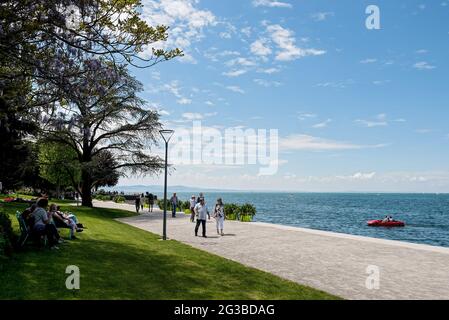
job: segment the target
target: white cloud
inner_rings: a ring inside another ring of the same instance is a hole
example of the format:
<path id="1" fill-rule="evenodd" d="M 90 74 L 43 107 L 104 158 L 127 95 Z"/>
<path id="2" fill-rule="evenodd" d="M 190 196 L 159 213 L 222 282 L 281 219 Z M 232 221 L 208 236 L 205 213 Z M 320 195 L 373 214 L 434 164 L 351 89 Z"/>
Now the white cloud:
<path id="1" fill-rule="evenodd" d="M 262 56 L 266 56 L 271 54 L 272 52 L 271 48 L 267 45 L 267 40 L 265 39 L 258 39 L 251 44 L 250 49 L 251 52 L 256 55 Z"/>
<path id="2" fill-rule="evenodd" d="M 387 126 L 392 122 L 401 123 L 405 123 L 406 121 L 405 119 L 401 118 L 395 119 L 390 121 L 385 113 L 381 113 L 372 119 L 367 120 L 359 119 L 355 120 L 355 122 L 362 126 L 370 128 L 379 127 L 383 127 Z"/>
<path id="3" fill-rule="evenodd" d="M 229 67 L 230 67 L 238 65 L 246 67 L 256 66 L 256 63 L 253 61 L 247 58 L 242 57 L 238 57 L 228 61 L 225 64 Z"/>
<path id="4" fill-rule="evenodd" d="M 154 87 L 150 89 L 150 92 L 154 93 L 158 93 L 162 91 L 168 92 L 172 94 L 173 96 L 177 98 L 177 103 L 183 105 L 191 104 L 192 100 L 186 97 L 181 93 L 181 89 L 179 86 L 179 81 L 175 80 L 172 81 L 163 85 L 159 87 Z"/>
<path id="5" fill-rule="evenodd" d="M 243 94 L 246 92 L 238 86 L 226 86 L 226 90 L 227 89 L 233 92 Z"/>
<path id="6" fill-rule="evenodd" d="M 160 72 L 158 71 L 152 71 L 151 74 L 151 78 L 154 80 L 160 80 Z"/>
<path id="7" fill-rule="evenodd" d="M 428 70 L 435 69 L 436 67 L 432 65 L 431 66 L 428 62 L 422 61 L 423 62 L 418 62 L 413 65 L 414 68 L 420 70 Z"/>
<path id="8" fill-rule="evenodd" d="M 223 39 L 231 39 L 232 37 L 231 33 L 227 32 L 221 32 L 220 34 L 219 32 L 219 37 Z"/>
<path id="9" fill-rule="evenodd" d="M 377 80 L 373 81 L 373 84 L 378 86 L 383 85 L 384 85 L 391 82 L 391 80 Z"/>
<path id="10" fill-rule="evenodd" d="M 169 116 L 170 114 L 171 113 L 166 110 L 161 109 L 163 110 L 158 110 L 158 113 L 163 116 Z"/>
<path id="11" fill-rule="evenodd" d="M 187 105 L 192 103 L 192 100 L 184 97 L 182 98 L 177 100 L 177 103 L 183 105 Z"/>
<path id="12" fill-rule="evenodd" d="M 252 2 L 253 6 L 258 7 L 262 7 L 260 6 L 267 7 L 288 8 L 293 8 L 292 4 L 285 2 L 274 0 L 253 0 Z"/>
<path id="13" fill-rule="evenodd" d="M 318 22 L 326 20 L 329 17 L 334 16 L 334 12 L 318 12 L 311 15 L 312 19 Z"/>
<path id="14" fill-rule="evenodd" d="M 267 25 L 267 31 L 270 36 L 272 41 L 277 45 L 278 49 L 275 59 L 281 61 L 289 61 L 297 59 L 308 56 L 312 56 L 323 55 L 327 51 L 310 48 L 304 49 L 296 46 L 296 41 L 294 37 L 294 33 L 290 30 L 286 29 L 279 25 Z"/>
<path id="15" fill-rule="evenodd" d="M 318 87 L 329 88 L 344 89 L 348 87 L 349 85 L 353 85 L 355 83 L 354 80 L 350 79 L 346 79 L 348 80 L 341 81 L 327 82 L 319 83 L 314 86 Z"/>
<path id="16" fill-rule="evenodd" d="M 185 56 L 179 59 L 188 62 L 195 63 L 196 59 L 192 56 L 190 48 L 194 42 L 198 42 L 204 37 L 203 33 L 203 29 L 217 24 L 216 17 L 211 11 L 197 9 L 198 0 L 162 0 L 158 1 L 152 0 L 142 0 L 142 17 L 150 26 L 165 25 L 173 27 L 169 31 L 169 36 L 167 41 L 154 44 L 154 47 L 159 48 L 171 49 L 177 47 L 185 51 Z M 144 58 L 151 56 L 152 48 L 148 47 L 143 54 Z"/>
<path id="17" fill-rule="evenodd" d="M 417 50 L 416 53 L 419 54 L 424 54 L 428 53 L 428 50 L 424 49 L 419 49 L 421 50 Z"/>
<path id="18" fill-rule="evenodd" d="M 328 126 L 332 121 L 332 119 L 328 119 L 320 123 L 318 123 L 312 126 L 314 128 L 318 128 L 316 129 L 323 128 L 324 128 Z"/>
<path id="19" fill-rule="evenodd" d="M 240 55 L 240 52 L 236 51 L 227 50 L 223 51 L 218 51 L 218 49 L 216 48 L 212 48 L 204 52 L 204 57 L 214 62 L 219 62 L 221 57 L 238 56 Z"/>
<path id="20" fill-rule="evenodd" d="M 186 120 L 200 120 L 204 118 L 204 116 L 203 115 L 199 113 L 195 113 L 187 112 L 182 114 L 182 118 Z"/>
<path id="21" fill-rule="evenodd" d="M 272 81 L 261 79 L 254 79 L 253 81 L 257 84 L 264 87 L 278 87 L 282 85 L 283 84 L 277 81 Z"/>
<path id="22" fill-rule="evenodd" d="M 363 64 L 368 64 L 377 62 L 377 59 L 373 58 L 366 58 L 368 59 L 361 60 L 360 63 Z"/>
<path id="23" fill-rule="evenodd" d="M 214 106 L 214 103 L 211 101 L 205 101 L 205 104 L 210 106 Z"/>
<path id="24" fill-rule="evenodd" d="M 247 70 L 241 69 L 237 69 L 239 70 L 234 70 L 226 72 L 223 72 L 222 75 L 229 77 L 237 77 L 246 73 L 247 73 Z"/>
<path id="25" fill-rule="evenodd" d="M 260 73 L 271 74 L 269 75 L 280 72 L 281 70 L 278 68 L 271 67 L 273 68 L 259 69 L 258 72 Z"/>
<path id="26" fill-rule="evenodd" d="M 241 29 L 241 33 L 247 37 L 249 38 L 251 35 L 252 31 L 251 27 L 245 27 Z"/>
<path id="27" fill-rule="evenodd" d="M 307 119 L 316 118 L 317 116 L 316 114 L 304 112 L 299 112 L 298 115 L 298 119 L 302 121 L 306 120 Z"/>
<path id="28" fill-rule="evenodd" d="M 374 178 L 376 174 L 376 172 L 366 173 L 359 172 L 357 173 L 350 177 L 353 179 L 360 180 L 369 180 Z"/>
<path id="29" fill-rule="evenodd" d="M 360 145 L 347 142 L 343 142 L 321 138 L 303 134 L 297 134 L 295 135 L 291 135 L 285 138 L 281 138 L 279 142 L 280 146 L 280 150 L 315 151 L 326 151 L 349 150 L 355 150 L 367 148 L 376 148 L 385 147 L 385 144 L 373 145 Z"/>

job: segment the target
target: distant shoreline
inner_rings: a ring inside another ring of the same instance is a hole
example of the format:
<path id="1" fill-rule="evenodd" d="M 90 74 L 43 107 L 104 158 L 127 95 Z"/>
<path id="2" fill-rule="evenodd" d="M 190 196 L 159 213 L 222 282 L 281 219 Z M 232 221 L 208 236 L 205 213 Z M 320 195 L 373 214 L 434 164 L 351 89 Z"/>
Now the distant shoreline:
<path id="1" fill-rule="evenodd" d="M 449 192 L 407 192 L 369 191 L 365 192 L 361 191 L 339 191 L 341 192 L 333 191 L 334 192 L 326 191 L 321 192 L 315 191 L 298 191 L 278 190 L 274 191 L 266 190 L 238 190 L 222 189 L 224 190 L 192 187 L 189 191 L 189 187 L 181 186 L 178 188 L 174 187 L 168 187 L 168 193 L 178 192 L 179 193 L 192 193 L 194 194 L 199 192 L 222 193 L 245 193 L 252 194 L 256 193 L 277 194 L 350 194 L 383 195 L 449 195 Z M 110 192 L 117 192 L 127 194 L 132 194 L 142 192 L 146 192 L 163 193 L 162 186 L 122 186 L 120 187 L 104 188 L 105 191 Z M 134 189 L 136 190 L 129 190 Z"/>

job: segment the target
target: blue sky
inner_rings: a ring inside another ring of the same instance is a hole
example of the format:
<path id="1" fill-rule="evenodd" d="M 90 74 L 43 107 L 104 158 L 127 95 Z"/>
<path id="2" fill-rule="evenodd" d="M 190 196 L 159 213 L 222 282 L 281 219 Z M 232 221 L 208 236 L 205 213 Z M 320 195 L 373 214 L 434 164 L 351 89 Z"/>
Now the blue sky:
<path id="1" fill-rule="evenodd" d="M 245 1 L 185 0 L 156 1 L 144 0 L 143 15 L 149 23 L 164 23 L 172 27 L 166 47 L 179 47 L 185 51 L 185 57 L 147 69 L 132 71 L 145 87 L 142 96 L 148 100 L 151 107 L 160 109 L 165 126 L 176 129 L 192 126 L 191 119 L 201 120 L 203 126 L 221 129 L 232 127 L 278 129 L 280 145 L 278 173 L 270 176 L 260 176 L 256 165 L 231 166 L 195 165 L 179 165 L 170 177 L 170 183 L 206 187 L 257 190 L 324 191 L 449 192 L 449 104 L 448 60 L 449 48 L 449 1 L 337 1 L 249 0 Z M 380 8 L 381 30 L 369 30 L 365 27 L 366 7 L 372 3 Z M 162 177 L 123 178 L 120 184 L 162 184 Z"/>

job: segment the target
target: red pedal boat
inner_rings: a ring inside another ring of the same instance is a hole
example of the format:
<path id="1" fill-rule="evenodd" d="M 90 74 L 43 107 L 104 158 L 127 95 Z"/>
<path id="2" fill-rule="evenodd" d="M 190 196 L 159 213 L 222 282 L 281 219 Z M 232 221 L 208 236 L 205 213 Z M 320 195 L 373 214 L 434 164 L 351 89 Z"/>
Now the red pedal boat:
<path id="1" fill-rule="evenodd" d="M 385 222 L 382 220 L 372 220 L 367 222 L 367 225 L 373 227 L 404 227 L 405 225 L 405 223 L 401 221 L 391 221 Z"/>

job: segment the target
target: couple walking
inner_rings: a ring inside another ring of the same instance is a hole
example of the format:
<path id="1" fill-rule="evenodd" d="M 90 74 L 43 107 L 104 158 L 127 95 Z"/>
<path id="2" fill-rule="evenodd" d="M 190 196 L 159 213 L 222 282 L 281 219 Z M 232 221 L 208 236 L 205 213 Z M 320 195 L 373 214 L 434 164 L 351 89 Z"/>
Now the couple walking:
<path id="1" fill-rule="evenodd" d="M 207 217 L 210 221 L 210 216 L 204 197 L 201 193 L 199 198 L 198 196 L 198 202 L 193 206 L 192 206 L 195 201 L 195 196 L 192 196 L 190 204 L 191 208 L 191 221 L 194 222 L 194 216 L 198 217 L 197 218 L 195 229 L 195 236 L 198 236 L 198 232 L 200 224 L 202 227 L 202 236 L 207 239 L 206 232 L 206 225 Z M 224 210 L 224 206 L 221 198 L 219 198 L 214 208 L 213 216 L 216 221 L 217 234 L 224 236 L 224 231 L 223 233 L 225 216 Z"/>

